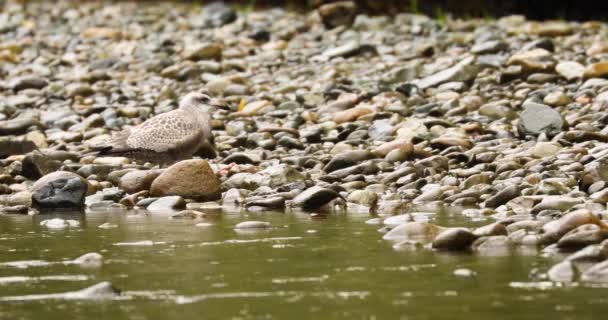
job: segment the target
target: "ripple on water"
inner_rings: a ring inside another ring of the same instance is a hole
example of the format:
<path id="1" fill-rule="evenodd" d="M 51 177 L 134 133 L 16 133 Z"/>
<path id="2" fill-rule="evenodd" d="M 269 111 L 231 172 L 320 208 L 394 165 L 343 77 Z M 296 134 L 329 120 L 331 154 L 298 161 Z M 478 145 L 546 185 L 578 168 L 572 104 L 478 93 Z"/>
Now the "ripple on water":
<path id="1" fill-rule="evenodd" d="M 48 281 L 84 281 L 89 280 L 89 277 L 85 275 L 51 275 L 47 276 L 34 277 L 28 276 L 16 276 L 0 277 L 0 285 L 5 285 L 19 283 L 28 283 Z"/>

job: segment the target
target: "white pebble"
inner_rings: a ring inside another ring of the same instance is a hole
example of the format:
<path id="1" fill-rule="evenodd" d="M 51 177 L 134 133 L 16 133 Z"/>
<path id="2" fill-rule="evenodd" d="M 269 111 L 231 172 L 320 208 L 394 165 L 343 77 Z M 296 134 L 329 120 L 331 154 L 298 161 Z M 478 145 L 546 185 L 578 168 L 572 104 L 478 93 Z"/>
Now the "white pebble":
<path id="1" fill-rule="evenodd" d="M 464 268 L 461 268 L 454 270 L 453 274 L 456 276 L 463 277 L 472 277 L 476 276 L 476 272 L 472 270 Z"/>
<path id="2" fill-rule="evenodd" d="M 270 223 L 262 221 L 247 221 L 239 223 L 235 227 L 235 229 L 255 229 L 268 228 L 272 225 Z"/>
<path id="3" fill-rule="evenodd" d="M 80 224 L 80 222 L 75 220 L 67 220 L 59 218 L 55 218 L 53 219 L 45 220 L 41 222 L 40 223 L 41 226 L 44 226 L 50 229 L 62 229 L 70 227 L 78 227 Z"/>

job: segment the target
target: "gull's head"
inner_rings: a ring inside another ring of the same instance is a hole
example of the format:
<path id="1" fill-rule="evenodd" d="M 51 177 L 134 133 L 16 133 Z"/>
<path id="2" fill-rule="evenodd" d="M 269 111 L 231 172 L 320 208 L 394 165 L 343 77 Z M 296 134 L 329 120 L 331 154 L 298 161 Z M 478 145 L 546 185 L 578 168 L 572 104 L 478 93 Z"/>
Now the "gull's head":
<path id="1" fill-rule="evenodd" d="M 208 95 L 204 93 L 198 92 L 190 92 L 185 96 L 181 99 L 179 104 L 180 108 L 197 107 L 203 107 L 206 109 L 212 109 L 209 107 L 213 107 L 223 109 L 229 109 L 226 103 L 217 99 L 213 99 Z"/>

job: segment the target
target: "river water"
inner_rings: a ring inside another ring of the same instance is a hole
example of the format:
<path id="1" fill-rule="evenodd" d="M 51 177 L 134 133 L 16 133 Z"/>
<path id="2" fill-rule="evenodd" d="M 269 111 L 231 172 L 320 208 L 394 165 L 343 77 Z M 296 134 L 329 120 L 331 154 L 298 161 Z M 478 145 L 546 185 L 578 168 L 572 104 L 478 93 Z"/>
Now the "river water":
<path id="1" fill-rule="evenodd" d="M 280 213 L 225 214 L 201 220 L 177 220 L 131 212 L 91 212 L 84 215 L 60 216 L 80 221 L 80 226 L 59 230 L 51 230 L 40 225 L 41 221 L 55 216 L 0 216 L 0 319 L 363 319 L 602 319 L 608 310 L 608 289 L 574 285 L 564 285 L 531 280 L 530 274 L 533 269 L 544 270 L 554 262 L 533 249 L 482 255 L 470 253 L 450 254 L 425 250 L 395 251 L 389 242 L 382 240 L 378 225 L 365 224 L 369 216 L 333 215 L 323 218 L 312 218 L 306 214 Z M 82 289 L 106 280 L 122 291 L 120 296 L 104 300 L 63 299 L 61 295 L 39 296 Z M 97 252 L 104 256 L 104 264 L 98 269 L 63 263 L 89 252 Z M 241 234 L 233 229 L 236 224 L 246 220 L 262 220 L 272 223 L 272 229 Z M 432 221 L 445 226 L 466 224 L 464 218 L 439 212 Z M 464 268 L 475 272 L 475 276 L 457 276 L 453 271 Z M 38 264 L 18 262 L 25 260 L 42 260 Z M 195 226 L 201 223 L 210 223 L 206 226 Z M 481 221 L 469 226 L 488 223 Z"/>

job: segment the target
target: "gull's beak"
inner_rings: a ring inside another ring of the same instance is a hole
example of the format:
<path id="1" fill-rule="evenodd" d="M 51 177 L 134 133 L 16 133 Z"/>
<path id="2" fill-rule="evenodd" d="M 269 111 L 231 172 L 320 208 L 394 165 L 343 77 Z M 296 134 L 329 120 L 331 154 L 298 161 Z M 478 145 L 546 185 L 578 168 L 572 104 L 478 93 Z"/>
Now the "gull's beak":
<path id="1" fill-rule="evenodd" d="M 231 110 L 228 103 L 225 101 L 220 99 L 214 98 L 213 98 L 207 103 L 210 105 L 217 108 L 224 110 Z"/>

